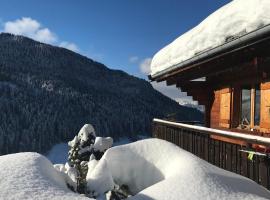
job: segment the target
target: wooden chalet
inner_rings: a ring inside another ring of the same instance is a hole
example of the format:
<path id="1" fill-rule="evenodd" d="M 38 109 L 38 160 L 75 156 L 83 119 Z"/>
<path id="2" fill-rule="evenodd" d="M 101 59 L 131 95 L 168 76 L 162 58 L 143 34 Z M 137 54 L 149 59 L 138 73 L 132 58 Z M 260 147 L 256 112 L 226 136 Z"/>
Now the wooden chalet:
<path id="1" fill-rule="evenodd" d="M 168 86 L 174 85 L 184 91 L 201 105 L 205 106 L 205 127 L 230 130 L 238 132 L 242 132 L 248 134 L 265 136 L 266 137 L 270 136 L 270 45 L 270 31 L 269 34 L 236 46 L 222 51 L 222 49 L 214 54 L 209 54 L 204 58 L 196 60 L 186 65 L 164 73 L 154 77 L 150 76 L 150 80 L 160 82 L 165 80 Z M 193 80 L 201 78 L 204 80 Z"/>
<path id="2" fill-rule="evenodd" d="M 171 67 L 149 76 L 149 80 L 158 82 L 165 81 L 168 86 L 175 86 L 185 92 L 201 105 L 205 106 L 205 128 L 184 124 L 155 119 L 153 123 L 153 136 L 170 141 L 206 160 L 220 167 L 247 177 L 270 189 L 270 167 L 269 163 L 270 133 L 270 26 L 268 25 L 230 40 L 219 46 L 203 52 L 175 66 Z"/>

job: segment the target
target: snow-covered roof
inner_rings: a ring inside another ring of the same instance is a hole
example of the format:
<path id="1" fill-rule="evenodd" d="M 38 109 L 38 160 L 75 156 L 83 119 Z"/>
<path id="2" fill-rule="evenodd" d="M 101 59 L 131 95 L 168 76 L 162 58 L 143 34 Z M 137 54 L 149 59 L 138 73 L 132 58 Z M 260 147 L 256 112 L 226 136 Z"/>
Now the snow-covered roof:
<path id="1" fill-rule="evenodd" d="M 270 0 L 233 0 L 233 1 L 214 12 L 198 25 L 178 38 L 155 54 L 151 63 L 151 76 L 155 76 L 163 71 L 168 70 L 172 68 L 179 67 L 181 63 L 210 50 L 226 43 L 228 43 L 235 39 L 252 32 L 265 26 L 270 24 Z"/>

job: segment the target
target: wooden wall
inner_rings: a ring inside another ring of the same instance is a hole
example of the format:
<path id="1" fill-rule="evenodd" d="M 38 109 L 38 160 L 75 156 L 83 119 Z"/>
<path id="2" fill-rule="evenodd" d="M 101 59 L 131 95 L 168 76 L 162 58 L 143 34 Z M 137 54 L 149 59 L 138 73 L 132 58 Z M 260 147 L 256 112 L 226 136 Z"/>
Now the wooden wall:
<path id="1" fill-rule="evenodd" d="M 220 89 L 216 89 L 213 93 L 213 99 L 212 103 L 210 107 L 210 120 L 209 118 L 211 128 L 237 128 L 239 125 L 241 110 L 241 90 L 239 85 L 235 85 L 233 86 Z M 270 81 L 266 81 L 268 82 L 261 83 L 260 89 L 261 89 L 260 124 L 260 126 L 257 132 L 250 132 L 256 134 L 262 134 L 266 136 L 270 136 Z M 249 132 L 246 129 L 245 132 Z"/>
<path id="2" fill-rule="evenodd" d="M 220 93 L 220 107 L 219 122 L 219 126 L 223 128 L 230 128 L 231 120 L 231 102 L 232 104 L 231 98 L 232 96 L 231 89 L 230 87 L 226 87 L 228 88 L 221 89 L 219 93 Z"/>
<path id="3" fill-rule="evenodd" d="M 266 133 L 270 133 L 270 82 L 264 82 L 266 83 L 261 83 L 261 104 L 260 121 L 260 131 Z"/>

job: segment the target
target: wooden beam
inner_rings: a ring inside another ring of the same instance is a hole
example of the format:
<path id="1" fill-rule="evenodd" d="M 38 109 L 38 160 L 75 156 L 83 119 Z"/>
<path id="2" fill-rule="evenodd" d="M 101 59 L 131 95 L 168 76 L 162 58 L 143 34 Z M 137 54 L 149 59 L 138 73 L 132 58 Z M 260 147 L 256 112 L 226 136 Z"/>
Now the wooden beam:
<path id="1" fill-rule="evenodd" d="M 203 89 L 208 89 L 209 91 L 210 87 L 210 86 L 208 82 L 204 81 L 190 81 L 186 82 L 177 82 L 176 86 L 182 88 L 186 90 L 198 89 L 202 90 Z"/>
<path id="2" fill-rule="evenodd" d="M 167 87 L 168 86 L 176 85 L 177 81 L 178 80 L 174 77 L 172 78 L 170 78 L 166 80 Z"/>

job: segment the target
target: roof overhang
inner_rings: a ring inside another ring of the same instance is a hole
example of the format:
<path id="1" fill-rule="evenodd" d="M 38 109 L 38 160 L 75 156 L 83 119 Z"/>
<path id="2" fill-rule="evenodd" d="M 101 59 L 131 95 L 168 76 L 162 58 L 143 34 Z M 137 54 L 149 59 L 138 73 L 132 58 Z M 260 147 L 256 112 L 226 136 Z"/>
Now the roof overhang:
<path id="1" fill-rule="evenodd" d="M 207 75 L 207 73 L 213 73 L 222 70 L 222 66 L 221 60 L 225 61 L 223 65 L 229 65 L 235 64 L 243 59 L 247 59 L 251 56 L 261 56 L 266 54 L 270 54 L 270 24 L 261 28 L 241 36 L 221 45 L 196 55 L 193 57 L 178 64 L 156 73 L 148 76 L 149 80 L 158 82 L 162 81 L 167 80 L 174 76 L 185 77 L 190 80 L 202 77 Z M 218 62 L 219 67 L 216 67 Z"/>

